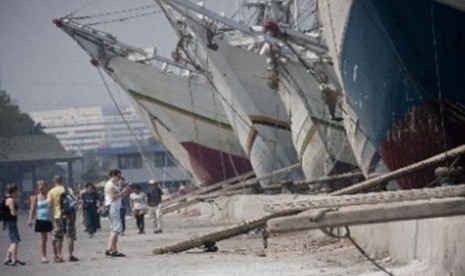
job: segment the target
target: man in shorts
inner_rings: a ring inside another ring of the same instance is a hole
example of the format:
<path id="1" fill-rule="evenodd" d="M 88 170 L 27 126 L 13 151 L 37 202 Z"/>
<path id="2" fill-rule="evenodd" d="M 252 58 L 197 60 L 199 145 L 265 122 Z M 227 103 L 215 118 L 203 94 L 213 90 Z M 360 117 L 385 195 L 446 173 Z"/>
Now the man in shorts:
<path id="1" fill-rule="evenodd" d="M 59 263 L 63 262 L 62 253 L 62 246 L 64 237 L 66 236 L 68 245 L 69 259 L 70 262 L 75 262 L 79 260 L 78 258 L 74 256 L 74 243 L 76 239 L 76 214 L 68 214 L 66 215 L 62 213 L 61 199 L 62 195 L 66 190 L 64 186 L 62 176 L 56 175 L 53 180 L 55 186 L 48 192 L 47 196 L 53 220 L 53 234 L 52 232 L 53 240 L 54 262 Z M 67 189 L 70 196 L 75 197 L 73 192 L 71 189 Z"/>
<path id="2" fill-rule="evenodd" d="M 105 256 L 118 257 L 124 257 L 125 255 L 117 250 L 118 237 L 122 232 L 123 230 L 120 212 L 121 204 L 121 199 L 129 194 L 131 191 L 130 187 L 120 190 L 118 185 L 118 181 L 121 177 L 121 171 L 114 169 L 116 170 L 110 170 L 109 174 L 110 178 L 105 185 L 104 190 L 105 200 L 104 207 L 109 209 L 109 218 L 111 222 L 111 232 L 110 234 L 108 248 L 105 252 Z"/>

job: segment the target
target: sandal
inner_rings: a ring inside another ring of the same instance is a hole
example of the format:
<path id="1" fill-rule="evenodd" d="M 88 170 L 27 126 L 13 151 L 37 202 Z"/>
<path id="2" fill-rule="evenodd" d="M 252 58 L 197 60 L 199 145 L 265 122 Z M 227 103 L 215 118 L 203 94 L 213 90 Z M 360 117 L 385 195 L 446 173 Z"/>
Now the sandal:
<path id="1" fill-rule="evenodd" d="M 11 264 L 11 260 L 10 259 L 6 259 L 5 261 L 4 259 L 4 265 L 10 265 Z"/>
<path id="2" fill-rule="evenodd" d="M 126 255 L 120 252 L 116 251 L 112 251 L 110 254 L 111 257 L 126 257 Z"/>
<path id="3" fill-rule="evenodd" d="M 19 260 L 15 260 L 17 261 L 11 263 L 10 265 L 12 266 L 16 266 L 16 264 L 18 264 L 22 266 L 24 266 L 26 263 Z"/>
<path id="4" fill-rule="evenodd" d="M 69 262 L 76 262 L 80 260 L 78 258 L 74 256 L 70 256 L 69 258 Z"/>
<path id="5" fill-rule="evenodd" d="M 53 259 L 55 263 L 60 263 L 64 262 L 62 258 L 57 256 L 54 256 Z"/>

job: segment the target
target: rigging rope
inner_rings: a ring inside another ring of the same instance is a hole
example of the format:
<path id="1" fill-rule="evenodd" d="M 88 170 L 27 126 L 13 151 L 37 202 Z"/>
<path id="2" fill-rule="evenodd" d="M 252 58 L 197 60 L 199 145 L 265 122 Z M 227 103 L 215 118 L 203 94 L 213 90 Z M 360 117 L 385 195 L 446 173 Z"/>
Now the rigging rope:
<path id="1" fill-rule="evenodd" d="M 88 7 L 89 6 L 94 4 L 100 0 L 93 0 L 91 1 L 90 1 L 85 4 L 79 8 L 77 9 L 65 16 L 65 18 L 69 18 L 70 17 L 74 14 Z"/>
<path id="2" fill-rule="evenodd" d="M 67 18 L 75 20 L 80 20 L 93 18 L 98 17 L 103 17 L 112 15 L 129 13 L 130 12 L 143 10 L 148 9 L 156 8 L 156 5 L 155 5 L 151 4 L 153 5 L 148 5 L 135 8 L 132 8 L 103 13 L 87 15 L 83 16 L 71 17 L 69 15 L 65 17 Z"/>
<path id="3" fill-rule="evenodd" d="M 432 37 L 432 41 L 434 49 L 434 59 L 435 65 L 436 83 L 438 91 L 438 95 L 439 107 L 441 121 L 441 133 L 443 141 L 443 151 L 446 152 L 446 158 L 447 156 L 447 144 L 445 126 L 444 105 L 442 91 L 441 80 L 440 75 L 438 55 L 437 42 L 437 38 L 436 28 L 434 20 L 435 15 L 434 12 L 434 5 L 433 0 L 430 1 L 431 11 Z M 446 161 L 449 168 L 451 165 L 448 157 Z"/>
<path id="4" fill-rule="evenodd" d="M 166 152 L 174 163 L 181 169 L 185 172 L 191 182 L 192 183 L 196 183 L 195 179 L 194 178 L 189 171 L 186 171 L 185 169 L 177 159 L 172 155 L 170 151 L 166 151 Z M 158 117 L 154 116 L 146 106 L 142 103 L 140 103 L 140 107 L 146 111 L 149 116 L 151 121 L 154 120 L 163 127 L 169 132 L 171 132 L 171 130 L 165 125 L 163 121 L 161 121 Z M 176 181 L 176 178 L 166 171 L 164 167 L 161 167 L 162 171 L 174 181 Z"/>
<path id="5" fill-rule="evenodd" d="M 140 18 L 151 15 L 157 14 L 161 12 L 162 11 L 155 11 L 151 12 L 148 12 L 135 15 L 131 16 L 124 17 L 116 19 L 101 21 L 97 22 L 93 22 L 85 24 L 87 26 L 93 26 L 106 24 L 111 23 L 118 23 L 125 22 L 131 20 Z"/>
<path id="6" fill-rule="evenodd" d="M 145 155 L 142 148 L 142 144 L 134 130 L 130 125 L 126 119 L 113 94 L 108 84 L 103 75 L 102 70 L 98 65 L 97 69 L 106 89 L 119 114 L 129 130 L 133 136 L 137 146 L 140 155 L 146 165 L 146 169 L 149 173 L 151 178 L 156 179 L 155 173 L 153 171 L 148 160 Z"/>
<path id="7" fill-rule="evenodd" d="M 371 257 L 369 255 L 352 237 L 348 226 L 344 226 L 345 232 L 343 235 L 338 235 L 334 233 L 335 228 L 332 227 L 328 228 L 320 228 L 321 231 L 326 235 L 330 237 L 340 239 L 347 238 L 364 257 L 379 269 L 385 273 L 390 276 L 395 276 L 385 268 L 382 266 Z"/>
<path id="8" fill-rule="evenodd" d="M 231 153 L 231 145 L 221 132 L 220 123 L 220 121 L 218 117 L 218 112 L 215 112 L 215 121 L 218 122 L 217 131 L 217 133 L 218 139 L 227 145 L 228 150 L 227 151 L 228 159 L 233 169 L 235 177 L 239 176 L 239 174 L 234 160 Z M 222 104 L 217 102 L 216 97 L 216 92 L 213 91 L 212 96 L 213 102 L 215 107 L 217 107 L 222 106 L 220 105 Z M 222 166 L 225 167 L 223 157 L 223 151 L 221 151 L 221 154 Z M 226 175 L 224 172 L 224 176 L 226 177 Z M 222 107 L 220 107 L 220 108 L 224 110 Z"/>

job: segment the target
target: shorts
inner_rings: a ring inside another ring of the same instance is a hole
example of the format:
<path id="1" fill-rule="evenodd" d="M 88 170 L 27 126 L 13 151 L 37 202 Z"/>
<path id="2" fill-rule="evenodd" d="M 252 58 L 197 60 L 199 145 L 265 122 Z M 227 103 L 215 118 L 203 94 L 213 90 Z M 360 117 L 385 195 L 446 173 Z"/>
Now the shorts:
<path id="1" fill-rule="evenodd" d="M 47 233 L 52 231 L 53 229 L 53 225 L 51 221 L 45 220 L 36 220 L 35 224 L 34 231 L 38 233 Z"/>
<path id="2" fill-rule="evenodd" d="M 16 221 L 5 221 L 5 229 L 9 230 L 8 231 L 8 235 L 11 242 L 12 243 L 18 243 L 21 241 Z"/>
<path id="3" fill-rule="evenodd" d="M 117 233 L 122 233 L 123 228 L 121 218 L 120 212 L 120 208 L 118 208 L 112 207 L 115 205 L 110 205 L 109 212 L 109 217 L 111 224 L 111 231 Z"/>
<path id="4" fill-rule="evenodd" d="M 66 217 L 57 219 L 54 219 L 53 226 L 53 240 L 56 241 L 61 241 L 63 240 L 65 235 L 70 240 L 76 240 L 76 228 L 75 224 L 76 220 L 75 216 L 70 216 Z"/>

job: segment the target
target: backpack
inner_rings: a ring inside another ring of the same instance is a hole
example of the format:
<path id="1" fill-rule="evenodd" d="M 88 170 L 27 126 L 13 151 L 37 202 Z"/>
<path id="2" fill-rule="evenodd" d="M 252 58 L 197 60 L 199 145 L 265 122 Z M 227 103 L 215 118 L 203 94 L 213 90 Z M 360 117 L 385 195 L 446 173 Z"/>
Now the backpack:
<path id="1" fill-rule="evenodd" d="M 2 199 L 0 202 L 0 222 L 4 221 L 7 215 L 10 211 L 8 207 L 6 205 L 6 199 Z"/>
<path id="2" fill-rule="evenodd" d="M 65 192 L 60 195 L 60 200 L 61 212 L 62 216 L 67 216 L 74 215 L 76 212 L 76 206 L 77 202 L 75 198 L 69 193 L 69 190 L 67 186 L 65 186 Z"/>
<path id="3" fill-rule="evenodd" d="M 0 222 L 8 220 L 6 219 L 11 216 L 11 212 L 9 207 L 6 204 L 6 200 L 11 197 L 8 196 L 6 197 L 0 201 Z"/>

